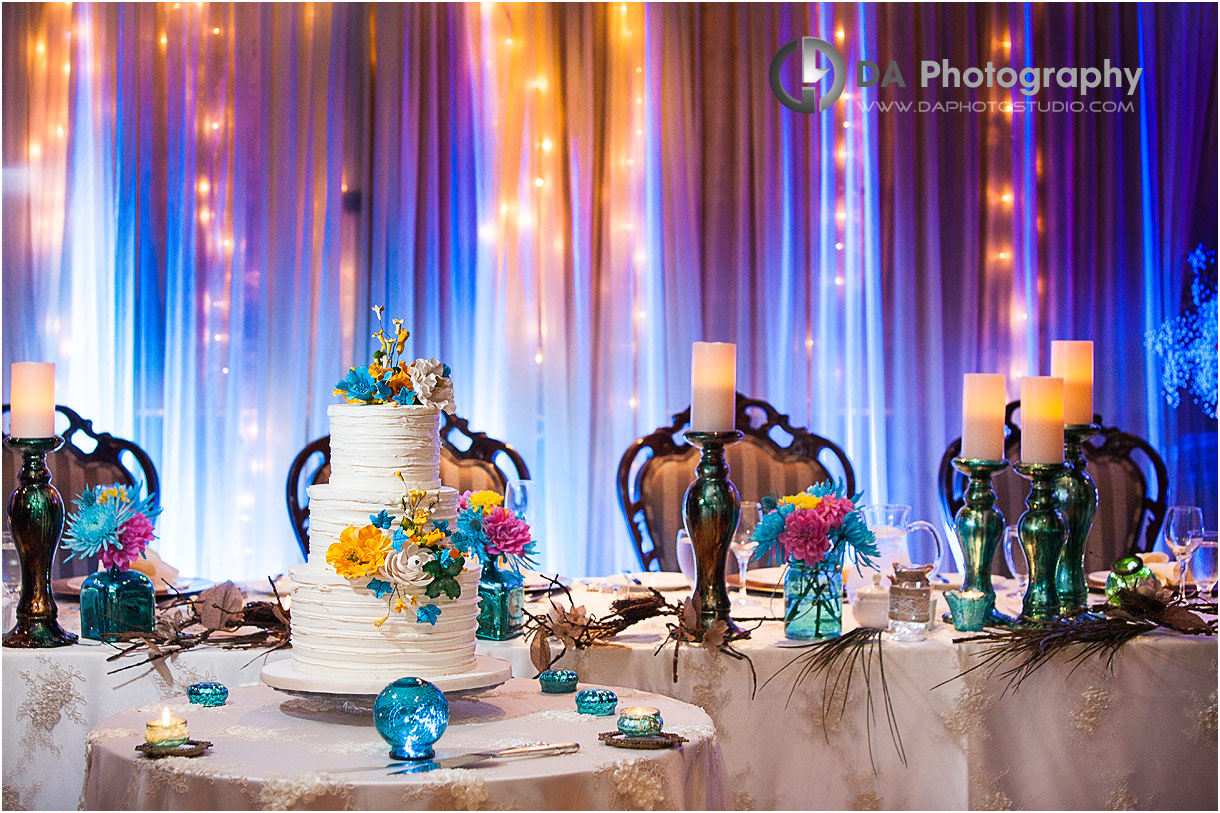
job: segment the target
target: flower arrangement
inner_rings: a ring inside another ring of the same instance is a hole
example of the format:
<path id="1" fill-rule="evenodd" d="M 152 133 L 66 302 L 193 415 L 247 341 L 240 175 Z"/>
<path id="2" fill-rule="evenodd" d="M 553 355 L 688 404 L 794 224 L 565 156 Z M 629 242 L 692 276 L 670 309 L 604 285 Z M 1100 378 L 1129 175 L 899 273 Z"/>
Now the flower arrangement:
<path id="1" fill-rule="evenodd" d="M 762 500 L 762 516 L 751 537 L 758 545 L 752 558 L 757 560 L 777 552 L 784 561 L 797 561 L 816 566 L 824 561 L 842 563 L 848 547 L 852 552 L 856 566 L 876 568 L 875 559 L 879 554 L 873 533 L 868 529 L 857 509 L 857 498 L 845 497 L 843 484 L 827 481 L 812 486 L 801 493 L 780 498 L 766 497 Z"/>
<path id="2" fill-rule="evenodd" d="M 334 394 L 342 396 L 348 403 L 412 405 L 416 404 L 436 408 L 450 414 L 454 413 L 453 388 L 449 367 L 436 359 L 417 359 L 409 364 L 401 358 L 409 332 L 404 328 L 402 319 L 392 319 L 393 337 L 387 337 L 383 319 L 385 307 L 373 306 L 381 327 L 373 336 L 381 346 L 374 353 L 370 365 L 350 368 L 344 379 L 335 385 Z"/>
<path id="3" fill-rule="evenodd" d="M 375 623 L 379 627 L 389 618 L 390 612 L 399 613 L 413 607 L 417 623 L 436 624 L 442 609 L 434 604 L 420 603 L 418 592 L 422 587 L 424 597 L 435 599 L 443 594 L 452 600 L 458 598 L 462 591 L 456 577 L 465 569 L 465 557 L 450 541 L 451 533 L 445 520 L 432 520 L 432 514 L 439 500 L 435 497 L 428 501 L 427 491 L 409 490 L 401 501 L 403 515 L 396 523 L 386 510 L 370 516 L 370 524 L 360 527 L 349 526 L 342 531 L 339 540 L 328 547 L 325 561 L 342 577 L 354 582 L 363 581 L 362 587 L 387 601 L 388 614 Z"/>
<path id="4" fill-rule="evenodd" d="M 497 563 L 502 561 L 517 576 L 523 567 L 531 569 L 536 567 L 537 544 L 531 537 L 531 530 L 521 514 L 512 512 L 503 507 L 503 496 L 495 492 L 482 490 L 474 492 L 466 491 L 459 497 L 457 523 L 457 529 L 453 535 L 454 544 L 464 552 L 474 554 L 486 570 L 495 571 L 499 569 Z"/>
<path id="5" fill-rule="evenodd" d="M 141 499 L 136 498 L 143 485 L 128 486 L 117 483 L 109 486 L 100 485 L 85 489 L 75 502 L 76 512 L 68 518 L 63 546 L 72 552 L 65 559 L 99 556 L 102 565 L 109 569 L 127 570 L 136 559 L 142 556 L 149 543 L 156 538 L 153 532 L 153 519 L 161 513 L 161 508 L 151 509 L 153 494 Z"/>

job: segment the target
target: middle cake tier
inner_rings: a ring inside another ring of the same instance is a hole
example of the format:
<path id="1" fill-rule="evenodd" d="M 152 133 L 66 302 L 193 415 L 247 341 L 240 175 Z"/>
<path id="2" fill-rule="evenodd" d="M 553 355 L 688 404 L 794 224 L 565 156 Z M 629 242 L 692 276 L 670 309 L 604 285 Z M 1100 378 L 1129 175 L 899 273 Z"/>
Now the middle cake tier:
<path id="1" fill-rule="evenodd" d="M 343 530 L 348 527 L 362 527 L 370 523 L 370 517 L 384 510 L 396 520 L 402 516 L 402 493 L 376 492 L 364 492 L 334 483 L 309 486 L 309 562 L 324 564 L 328 547 L 339 539 Z M 424 501 L 425 506 L 437 500 L 430 517 L 434 521 L 447 521 L 452 530 L 456 518 L 458 495 L 453 488 L 443 487 L 427 491 Z"/>

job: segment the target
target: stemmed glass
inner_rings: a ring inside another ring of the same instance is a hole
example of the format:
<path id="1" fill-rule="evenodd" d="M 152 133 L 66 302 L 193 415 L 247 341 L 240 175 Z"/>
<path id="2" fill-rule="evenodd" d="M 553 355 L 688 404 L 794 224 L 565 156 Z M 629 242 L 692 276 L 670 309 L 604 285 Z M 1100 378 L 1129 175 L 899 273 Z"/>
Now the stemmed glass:
<path id="1" fill-rule="evenodd" d="M 684 527 L 677 530 L 676 540 L 677 557 L 679 568 L 683 576 L 693 583 L 696 578 L 696 573 L 693 548 L 689 534 Z"/>
<path id="2" fill-rule="evenodd" d="M 1190 572 L 1197 589 L 1197 596 L 1205 600 L 1209 598 L 1218 581 L 1217 566 L 1217 560 L 1218 536 L 1217 532 L 1195 532 L 1190 536 L 1195 548 L 1190 556 Z"/>
<path id="3" fill-rule="evenodd" d="M 1192 537 L 1192 534 L 1201 533 L 1203 529 L 1202 510 L 1197 506 L 1173 506 L 1168 509 L 1165 525 L 1165 540 L 1168 547 L 1175 557 L 1178 567 L 1178 596 L 1185 597 L 1185 575 L 1194 548 L 1191 543 L 1197 543 L 1200 538 Z"/>
<path id="4" fill-rule="evenodd" d="M 738 525 L 730 545 L 730 550 L 734 554 L 738 567 L 740 583 L 737 600 L 738 606 L 758 606 L 756 602 L 748 597 L 746 579 L 750 557 L 759 545 L 751 537 L 759 520 L 759 505 L 755 503 L 742 503 L 740 507 L 740 516 Z"/>
<path id="5" fill-rule="evenodd" d="M 1017 581 L 1017 589 L 1007 594 L 1011 596 L 1023 597 L 1029 581 L 1028 560 L 1020 540 L 1017 525 L 1008 525 L 1005 529 L 1001 544 L 1006 562 L 1010 573 Z"/>
<path id="6" fill-rule="evenodd" d="M 3 593 L 3 618 L 0 622 L 6 632 L 15 621 L 15 609 L 21 584 L 20 561 L 14 541 L 10 532 L 4 530 L 0 551 L 2 551 L 2 561 L 0 565 L 2 569 Z"/>
<path id="7" fill-rule="evenodd" d="M 507 481 L 504 498 L 504 506 L 508 511 L 523 516 L 525 522 L 533 528 L 534 524 L 535 485 L 532 480 L 514 478 Z"/>

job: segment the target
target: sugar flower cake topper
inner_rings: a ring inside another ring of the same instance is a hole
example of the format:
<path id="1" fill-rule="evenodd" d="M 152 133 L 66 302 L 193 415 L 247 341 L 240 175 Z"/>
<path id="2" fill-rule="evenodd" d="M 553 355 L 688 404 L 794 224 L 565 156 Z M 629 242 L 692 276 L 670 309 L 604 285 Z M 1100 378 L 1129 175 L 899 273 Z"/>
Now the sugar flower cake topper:
<path id="1" fill-rule="evenodd" d="M 64 538 L 64 547 L 71 551 L 66 560 L 99 556 L 103 567 L 127 570 L 136 559 L 142 556 L 149 543 L 156 538 L 153 532 L 153 519 L 161 513 L 161 508 L 152 509 L 152 494 L 142 499 L 136 498 L 143 485 L 128 486 L 116 483 L 110 486 L 100 485 L 85 489 L 75 503 L 77 510 L 67 521 L 67 528 Z"/>
<path id="2" fill-rule="evenodd" d="M 361 527 L 349 526 L 341 532 L 339 540 L 327 548 L 326 560 L 339 576 L 387 601 L 387 615 L 374 623 L 380 628 L 391 614 L 414 610 L 415 622 L 435 625 L 442 612 L 441 608 L 420 598 L 436 599 L 443 595 L 456 600 L 462 593 L 456 577 L 465 570 L 465 556 L 450 541 L 451 532 L 447 521 L 431 519 L 439 498 L 429 498 L 426 491 L 411 489 L 401 499 L 403 515 L 397 520 L 385 510 L 369 516 L 370 524 Z"/>
<path id="3" fill-rule="evenodd" d="M 410 334 L 403 326 L 403 319 L 392 319 L 392 335 L 387 337 L 384 322 L 384 306 L 373 306 L 381 327 L 373 336 L 380 344 L 369 365 L 350 368 L 345 377 L 335 385 L 334 394 L 342 396 L 348 403 L 376 404 L 421 405 L 438 409 L 451 415 L 455 410 L 450 368 L 436 358 L 418 359 L 408 364 L 401 357 Z"/>

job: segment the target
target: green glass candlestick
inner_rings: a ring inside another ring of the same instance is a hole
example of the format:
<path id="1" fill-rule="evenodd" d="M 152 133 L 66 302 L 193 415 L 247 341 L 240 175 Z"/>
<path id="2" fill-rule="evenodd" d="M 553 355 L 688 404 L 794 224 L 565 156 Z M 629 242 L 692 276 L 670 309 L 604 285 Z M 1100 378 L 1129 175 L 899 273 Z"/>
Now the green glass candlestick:
<path id="1" fill-rule="evenodd" d="M 1026 500 L 1026 508 L 1018 522 L 1018 534 L 1028 562 L 1029 580 L 1023 603 L 1022 619 L 1035 622 L 1049 622 L 1059 614 L 1059 598 L 1056 583 L 1056 569 L 1067 535 L 1067 523 L 1059 510 L 1055 492 L 1057 480 L 1069 469 L 1065 463 L 1017 463 L 1014 468 L 1023 477 L 1031 481 L 1031 488 Z"/>
<path id="2" fill-rule="evenodd" d="M 726 432 L 701 432 L 692 430 L 684 434 L 689 443 L 702 450 L 696 479 L 686 490 L 683 503 L 684 525 L 690 536 L 695 557 L 696 577 L 695 595 L 700 603 L 699 632 L 704 631 L 717 620 L 726 621 L 731 634 L 740 634 L 742 630 L 729 619 L 730 604 L 725 581 L 726 557 L 739 520 L 740 502 L 738 490 L 729 478 L 729 471 L 724 452 L 725 447 L 739 442 L 745 435 L 737 430 Z"/>
<path id="3" fill-rule="evenodd" d="M 1005 522 L 1002 512 L 995 507 L 997 496 L 992 483 L 992 477 L 1008 468 L 1010 461 L 954 458 L 951 465 L 969 478 L 964 497 L 966 502 L 955 515 L 955 528 L 964 556 L 964 571 L 961 592 L 982 592 L 988 607 L 983 615 L 988 624 L 1010 624 L 1013 619 L 995 609 L 996 598 L 991 577 L 991 563 L 996 549 L 1003 535 Z"/>
<path id="4" fill-rule="evenodd" d="M 1056 481 L 1056 493 L 1059 509 L 1068 525 L 1067 537 L 1057 564 L 1056 579 L 1060 614 L 1085 609 L 1089 603 L 1084 562 L 1086 543 L 1098 505 L 1098 491 L 1094 481 L 1086 470 L 1086 461 L 1083 454 L 1083 443 L 1097 433 L 1101 427 L 1093 424 L 1065 426 L 1065 456 L 1069 469 Z"/>
<path id="5" fill-rule="evenodd" d="M 57 619 L 57 609 L 51 588 L 50 570 L 63 531 L 65 512 L 60 495 L 51 484 L 51 475 L 46 463 L 46 455 L 59 449 L 65 443 L 60 437 L 32 438 L 9 437 L 4 443 L 22 456 L 23 462 L 18 477 L 18 484 L 8 502 L 8 520 L 21 566 L 21 588 L 16 613 L 16 626 L 3 636 L 3 646 L 22 648 L 45 648 L 71 645 L 78 637 L 61 629 Z"/>

